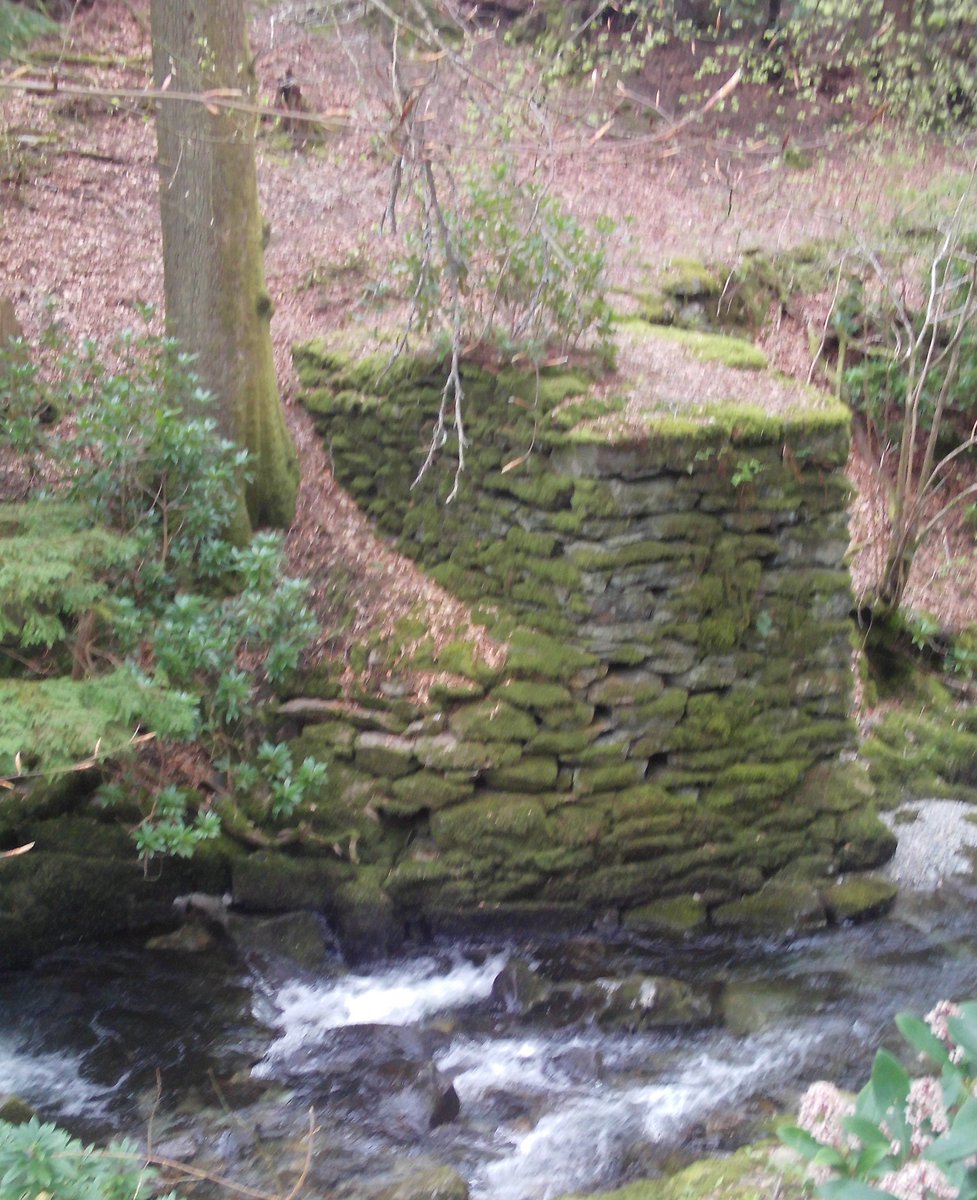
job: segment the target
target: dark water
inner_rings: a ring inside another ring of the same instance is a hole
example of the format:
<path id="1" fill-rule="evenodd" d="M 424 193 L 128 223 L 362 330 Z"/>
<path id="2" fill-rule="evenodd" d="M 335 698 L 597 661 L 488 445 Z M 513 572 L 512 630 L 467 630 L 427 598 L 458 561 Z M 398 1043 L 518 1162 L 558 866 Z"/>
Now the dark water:
<path id="1" fill-rule="evenodd" d="M 712 940 L 674 946 L 633 939 L 580 939 L 565 944 L 444 946 L 354 975 L 337 961 L 318 977 L 271 975 L 224 954 L 149 953 L 135 946 L 64 951 L 26 972 L 0 978 L 0 1090 L 14 1091 L 49 1116 L 92 1138 L 120 1132 L 152 1139 L 164 1149 L 268 1187 L 293 1180 L 305 1153 L 309 1108 L 319 1129 L 308 1168 L 310 1194 L 369 1195 L 392 1177 L 438 1162 L 454 1165 L 485 1200 L 539 1200 L 575 1189 L 608 1186 L 686 1156 L 730 1147 L 747 1137 L 816 1077 L 859 1086 L 879 1043 L 895 1044 L 891 1017 L 905 1008 L 923 1014 L 940 998 L 977 997 L 977 929 L 974 888 L 962 881 L 935 891 L 906 895 L 891 919 L 768 945 Z M 676 976 L 709 993 L 717 1020 L 691 1031 L 610 1032 L 583 1018 L 513 1016 L 490 997 L 491 982 L 511 954 L 519 953 L 550 981 L 590 981 L 640 973 Z M 453 1083 L 461 1106 L 456 1120 L 429 1128 L 431 1068 Z"/>

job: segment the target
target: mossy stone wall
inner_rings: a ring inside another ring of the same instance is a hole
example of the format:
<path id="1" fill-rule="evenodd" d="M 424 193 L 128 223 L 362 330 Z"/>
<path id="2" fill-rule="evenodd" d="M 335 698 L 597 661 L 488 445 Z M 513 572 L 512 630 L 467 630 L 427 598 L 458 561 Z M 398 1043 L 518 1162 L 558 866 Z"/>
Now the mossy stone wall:
<path id="1" fill-rule="evenodd" d="M 831 406 L 774 417 L 750 406 L 714 406 L 706 420 L 655 413 L 637 430 L 622 398 L 598 393 L 584 377 L 565 371 L 530 375 L 471 366 L 464 369 L 467 463 L 460 498 L 445 506 L 456 465 L 450 441 L 433 469 L 415 486 L 445 378 L 439 363 L 416 359 L 357 359 L 315 342 L 295 352 L 306 404 L 330 453 L 336 476 L 383 530 L 510 645 L 508 661 L 497 672 L 475 663 L 456 644 L 417 661 L 465 677 L 434 695 L 428 710 L 347 712 L 339 701 L 316 714 L 306 705 L 301 746 L 335 764 L 317 818 L 331 835 L 357 839 L 349 858 L 372 869 L 373 885 L 401 912 L 449 927 L 459 914 L 544 911 L 553 919 L 613 910 L 626 913 L 669 897 L 690 895 L 705 914 L 761 886 L 802 859 L 814 876 L 879 861 L 892 846 L 871 815 L 855 839 L 849 826 L 865 815 L 866 797 L 854 775 L 827 768 L 854 739 L 848 718 L 851 642 L 846 505 L 847 413 Z"/>

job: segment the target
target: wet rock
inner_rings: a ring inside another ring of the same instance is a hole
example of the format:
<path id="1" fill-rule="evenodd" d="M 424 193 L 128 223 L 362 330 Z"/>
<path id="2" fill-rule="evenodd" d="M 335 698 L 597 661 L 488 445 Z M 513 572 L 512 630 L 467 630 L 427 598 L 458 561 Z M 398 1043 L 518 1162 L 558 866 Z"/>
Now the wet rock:
<path id="1" fill-rule="evenodd" d="M 456 1120 L 460 1113 L 460 1099 L 453 1084 L 449 1082 L 436 1096 L 429 1123 L 429 1128 L 433 1129 Z"/>
<path id="2" fill-rule="evenodd" d="M 413 1172 L 405 1177 L 375 1193 L 372 1200 L 468 1200 L 469 1190 L 466 1181 L 454 1168 L 447 1166 L 436 1166 Z"/>
<path id="3" fill-rule="evenodd" d="M 361 871 L 359 877 L 339 887 L 333 898 L 334 920 L 336 930 L 345 955 L 349 961 L 356 963 L 384 956 L 400 947 L 404 939 L 404 929 L 395 916 L 393 901 L 384 889 L 365 871 Z"/>
<path id="4" fill-rule="evenodd" d="M 707 915 L 705 905 L 699 897 L 687 895 L 667 898 L 628 911 L 624 918 L 624 924 L 627 929 L 640 933 L 673 937 L 687 935 L 701 930 L 706 925 Z"/>
<path id="5" fill-rule="evenodd" d="M 314 913 L 302 911 L 264 919 L 255 919 L 231 914 L 228 919 L 227 932 L 237 950 L 247 958 L 256 957 L 265 961 L 286 960 L 308 970 L 321 970 L 326 964 L 330 952 L 336 953 L 336 945 L 323 918 Z"/>
<path id="6" fill-rule="evenodd" d="M 0 1120 L 15 1125 L 25 1124 L 37 1115 L 34 1109 L 26 1102 L 16 1095 L 0 1093 Z"/>
<path id="7" fill-rule="evenodd" d="M 152 1145 L 154 1157 L 178 1161 L 183 1160 L 189 1160 L 195 1157 L 200 1147 L 200 1140 L 192 1134 L 181 1134 Z"/>
<path id="8" fill-rule="evenodd" d="M 829 917 L 834 923 L 855 922 L 870 919 L 889 912 L 898 894 L 898 887 L 890 881 L 874 875 L 868 875 L 843 880 L 821 893 Z"/>
<path id="9" fill-rule="evenodd" d="M 507 1012 L 515 1015 L 524 1016 L 546 1002 L 550 989 L 547 984 L 528 963 L 521 959 L 514 958 L 509 960 L 493 981 L 491 994 L 494 1001 L 504 1006 Z"/>
<path id="10" fill-rule="evenodd" d="M 388 1063 L 377 1072 L 378 1076 L 391 1085 L 401 1084 L 395 1092 L 381 1096 L 378 1106 L 377 1117 L 388 1133 L 396 1138 L 415 1138 L 430 1130 L 455 1120 L 460 1112 L 460 1101 L 452 1081 L 432 1063 L 419 1065 Z"/>
<path id="11" fill-rule="evenodd" d="M 712 1014 L 712 1007 L 708 997 L 684 982 L 670 977 L 635 975 L 620 981 L 600 981 L 595 987 L 604 993 L 603 1003 L 596 1014 L 598 1023 L 605 1027 L 632 1031 L 667 1026 L 684 1026 L 700 1024 L 709 1020 Z"/>
<path id="12" fill-rule="evenodd" d="M 166 951 L 186 953 L 205 953 L 214 950 L 218 941 L 211 932 L 200 923 L 192 921 L 171 932 L 152 937 L 146 943 L 146 949 L 153 951 Z"/>
<path id="13" fill-rule="evenodd" d="M 723 989 L 719 1005 L 724 1026 L 735 1036 L 740 1037 L 782 1024 L 788 1020 L 796 1003 L 796 998 L 790 987 L 758 980 L 747 980 L 727 983 Z"/>
<path id="14" fill-rule="evenodd" d="M 322 911 L 327 908 L 333 889 L 352 875 L 353 867 L 330 858 L 296 859 L 280 853 L 260 851 L 234 862 L 232 892 L 234 905 L 245 910 L 272 913 L 304 908 Z"/>
<path id="15" fill-rule="evenodd" d="M 227 927 L 229 895 L 215 895 L 202 892 L 194 892 L 174 899 L 173 910 L 185 919 L 195 919 L 212 929 L 223 931 Z"/>
<path id="16" fill-rule="evenodd" d="M 604 1075 L 604 1062 L 603 1055 L 598 1047 L 585 1045 L 572 1045 L 554 1055 L 553 1063 L 573 1083 L 586 1083 L 602 1079 Z"/>
<path id="17" fill-rule="evenodd" d="M 826 913 L 817 889 L 809 884 L 772 883 L 753 894 L 720 906 L 711 913 L 712 924 L 721 929 L 733 929 L 753 935 L 774 936 L 823 928 L 826 924 Z"/>

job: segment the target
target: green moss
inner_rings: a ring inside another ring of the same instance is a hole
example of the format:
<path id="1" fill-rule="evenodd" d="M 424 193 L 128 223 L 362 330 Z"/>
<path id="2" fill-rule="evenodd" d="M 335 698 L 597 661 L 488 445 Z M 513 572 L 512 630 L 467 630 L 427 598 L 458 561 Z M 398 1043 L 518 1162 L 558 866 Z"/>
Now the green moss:
<path id="1" fill-rule="evenodd" d="M 450 778 L 441 773 L 429 770 L 422 771 L 394 780 L 390 789 L 390 796 L 379 803 L 382 810 L 393 815 L 413 815 L 424 810 L 435 810 L 469 799 L 473 793 L 474 786 L 470 778 Z"/>
<path id="2" fill-rule="evenodd" d="M 456 681 L 444 681 L 433 684 L 430 689 L 429 694 L 433 704 L 451 704 L 455 702 L 474 700 L 484 695 L 485 687 L 469 679 L 463 679 Z"/>
<path id="3" fill-rule="evenodd" d="M 638 932 L 657 935 L 679 936 L 699 931 L 706 925 L 707 913 L 701 898 L 691 895 L 681 895 L 660 900 L 627 911 L 624 916 L 624 927 Z"/>
<path id="4" fill-rule="evenodd" d="M 416 745 L 416 753 L 419 761 L 426 767 L 433 770 L 462 771 L 475 773 L 512 763 L 520 757 L 520 747 L 513 743 L 488 743 L 461 741 L 450 733 L 418 738 Z"/>
<path id="5" fill-rule="evenodd" d="M 875 876 L 857 876 L 836 883 L 822 892 L 822 897 L 830 919 L 838 923 L 859 921 L 875 918 L 889 911 L 895 901 L 898 889 L 891 881 Z"/>
<path id="6" fill-rule="evenodd" d="M 592 549 L 578 548 L 571 551 L 569 557 L 574 566 L 582 571 L 599 570 L 609 572 L 634 566 L 655 563 L 667 563 L 674 568 L 681 563 L 688 564 L 691 556 L 684 544 L 649 539 L 636 541 L 627 545 L 614 548 L 596 547 Z"/>
<path id="7" fill-rule="evenodd" d="M 621 706 L 642 705 L 660 700 L 664 692 L 664 684 L 660 675 L 640 670 L 613 672 L 591 686 L 588 690 L 588 700 L 599 706 Z"/>
<path id="8" fill-rule="evenodd" d="M 764 370 L 767 366 L 767 358 L 763 351 L 752 343 L 741 338 L 682 329 L 669 328 L 656 331 L 656 336 L 678 343 L 702 361 L 719 363 L 735 369 Z"/>
<path id="9" fill-rule="evenodd" d="M 558 729 L 544 728 L 527 744 L 526 751 L 531 754 L 553 754 L 559 756 L 562 761 L 571 763 L 577 761 L 577 756 L 585 752 L 592 742 L 601 732 L 602 726 L 592 727 L 585 726 L 567 729 Z M 556 709 L 559 714 L 567 709 Z"/>
<path id="10" fill-rule="evenodd" d="M 495 688 L 491 694 L 493 699 L 497 699 L 525 710 L 541 712 L 554 708 L 565 707 L 573 702 L 573 696 L 567 688 L 559 684 L 510 679 Z"/>
<path id="11" fill-rule="evenodd" d="M 774 1145 L 747 1146 L 730 1156 L 709 1158 L 698 1161 L 670 1176 L 635 1182 L 610 1192 L 597 1193 L 605 1200 L 771 1200 L 774 1196 L 781 1200 L 803 1200 L 808 1194 L 798 1170 L 785 1174 L 777 1161 L 777 1151 Z M 585 1200 L 581 1195 L 572 1200 Z"/>
<path id="12" fill-rule="evenodd" d="M 542 635 L 536 631 L 521 628 L 514 631 L 509 640 L 509 655 L 506 668 L 513 674 L 541 677 L 548 680 L 564 682 L 572 678 L 579 670 L 597 665 L 597 656 L 578 649 L 564 641 Z"/>
<path id="13" fill-rule="evenodd" d="M 877 867 L 889 860 L 895 852 L 897 841 L 896 837 L 872 810 L 860 809 L 846 813 L 839 819 L 837 834 L 839 844 L 838 863 L 840 870 L 859 870 Z"/>
<path id="14" fill-rule="evenodd" d="M 456 640 L 445 644 L 439 651 L 435 659 L 440 670 L 465 677 L 486 686 L 493 684 L 498 679 L 499 671 L 478 658 L 476 651 L 471 643 L 463 640 Z"/>
<path id="15" fill-rule="evenodd" d="M 357 767 L 375 776 L 391 779 L 395 779 L 416 770 L 418 765 L 414 755 L 414 746 L 411 739 L 381 732 L 367 731 L 358 736 L 355 751 L 355 760 Z"/>
<path id="16" fill-rule="evenodd" d="M 347 956 L 355 960 L 382 955 L 396 949 L 403 940 L 403 932 L 395 915 L 393 901 L 382 885 L 386 873 L 361 868 L 354 878 L 338 887 L 332 897 L 330 906 L 334 925 Z"/>
<path id="17" fill-rule="evenodd" d="M 574 773 L 574 789 L 578 794 L 587 795 L 595 793 L 615 791 L 626 788 L 640 781 L 644 772 L 644 765 L 637 761 L 626 761 L 621 763 L 592 767 L 580 767 Z"/>
<path id="18" fill-rule="evenodd" d="M 489 794 L 431 815 L 431 835 L 439 849 L 464 851 L 473 858 L 493 857 L 500 848 L 510 854 L 519 846 L 549 844 L 545 810 L 539 802 L 531 798 Z"/>
<path id="19" fill-rule="evenodd" d="M 626 397 L 620 396 L 597 397 L 592 395 L 564 406 L 552 416 L 552 425 L 558 429 L 568 430 L 583 421 L 591 421 L 607 415 L 622 412 L 628 403 Z"/>
<path id="20" fill-rule="evenodd" d="M 512 495 L 531 508 L 548 512 L 559 512 L 569 505 L 575 489 L 575 481 L 570 477 L 538 471 L 532 478 L 516 472 L 504 475 L 498 474 L 487 476 L 482 485 L 489 491 Z"/>
<path id="21" fill-rule="evenodd" d="M 818 929 L 826 924 L 826 915 L 818 892 L 811 886 L 804 884 L 774 883 L 765 887 L 759 892 L 720 906 L 711 913 L 711 922 L 719 928 L 733 928 L 753 934 L 767 935 Z"/>
<path id="22" fill-rule="evenodd" d="M 452 732 L 462 739 L 473 740 L 478 739 L 484 742 L 524 742 L 530 740 L 537 731 L 536 721 L 527 712 L 498 700 L 489 699 L 457 709 L 450 717 L 449 724 Z"/>
<path id="23" fill-rule="evenodd" d="M 661 287 L 664 292 L 679 299 L 691 299 L 718 295 L 722 287 L 722 280 L 717 272 L 707 266 L 699 260 L 688 257 L 677 256 L 670 259 L 662 280 Z"/>
<path id="24" fill-rule="evenodd" d="M 918 707 L 892 709 L 885 714 L 863 746 L 862 752 L 869 765 L 871 778 L 886 803 L 893 804 L 909 795 L 920 797 L 935 795 L 969 797 L 976 779 L 974 764 L 977 760 L 977 713 L 945 700 Z"/>
<path id="25" fill-rule="evenodd" d="M 494 789 L 505 791 L 537 793 L 547 791 L 556 785 L 559 771 L 557 760 L 553 756 L 527 755 L 511 765 L 490 771 L 485 774 L 485 784 Z"/>
<path id="26" fill-rule="evenodd" d="M 141 726 L 178 739 L 190 736 L 196 729 L 197 705 L 194 698 L 146 685 L 125 668 L 103 677 L 77 680 L 65 676 L 42 680 L 0 680 L 0 776 L 18 776 L 27 770 L 46 771 L 69 768 L 93 755 L 97 760 L 125 753 L 131 748 L 133 732 Z"/>
<path id="27" fill-rule="evenodd" d="M 715 780 L 717 788 L 735 796 L 738 801 L 758 802 L 764 800 L 786 798 L 798 782 L 809 764 L 803 760 L 776 763 L 739 763 L 719 771 Z"/>

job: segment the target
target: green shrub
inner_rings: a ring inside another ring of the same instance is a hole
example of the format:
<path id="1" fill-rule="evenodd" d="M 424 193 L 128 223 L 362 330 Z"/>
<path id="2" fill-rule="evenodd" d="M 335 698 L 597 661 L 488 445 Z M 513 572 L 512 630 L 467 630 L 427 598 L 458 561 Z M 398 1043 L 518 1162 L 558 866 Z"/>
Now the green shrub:
<path id="1" fill-rule="evenodd" d="M 171 339 L 124 333 L 105 354 L 90 340 L 75 351 L 53 334 L 47 341 L 49 353 L 22 377 L 24 409 L 38 414 L 48 403 L 74 416 L 60 436 L 50 438 L 49 454 L 63 475 L 58 499 L 42 496 L 8 511 L 0 574 L 0 638 L 23 651 L 38 646 L 50 652 L 41 666 L 47 674 L 71 665 L 73 676 L 19 684 L 13 721 L 0 742 L 14 766 L 29 763 L 35 770 L 65 769 L 58 739 L 87 758 L 124 745 L 124 722 L 159 716 L 151 737 L 137 737 L 149 759 L 121 763 L 119 780 L 103 789 L 102 802 L 118 807 L 134 824 L 134 837 L 143 858 L 164 852 L 187 857 L 201 840 L 215 836 L 220 826 L 209 799 L 215 781 L 226 778 L 228 790 L 265 734 L 262 709 L 285 684 L 318 626 L 306 605 L 307 585 L 285 574 L 281 537 L 263 532 L 242 547 L 232 539 L 248 457 L 220 435 L 190 360 Z M 265 781 L 250 788 L 271 798 L 259 815 L 280 821 L 294 809 L 311 781 L 274 755 L 258 754 L 256 770 L 269 767 Z M 103 686 L 109 679 L 128 679 L 128 708 L 118 709 L 118 689 Z M 166 739 L 192 739 L 195 747 L 174 754 Z M 127 664 L 112 676 L 100 672 L 121 662 Z"/>
<path id="2" fill-rule="evenodd" d="M 28 44 L 37 38 L 56 31 L 57 25 L 42 11 L 25 3 L 15 3 L 10 0 L 0 0 L 0 58 L 7 56 L 17 49 Z"/>
<path id="3" fill-rule="evenodd" d="M 823 1200 L 895 1200 L 916 1195 L 941 1200 L 973 1200 L 977 1195 L 977 1098 L 973 1093 L 977 1073 L 977 1003 L 951 1004 L 941 1001 L 924 1020 L 907 1013 L 895 1018 L 898 1028 L 912 1049 L 940 1073 L 912 1078 L 901 1062 L 885 1049 L 877 1053 L 868 1083 L 853 1100 L 825 1082 L 814 1084 L 803 1099 L 798 1124 L 779 1129 L 781 1140 L 811 1164 L 810 1175 Z"/>
<path id="4" fill-rule="evenodd" d="M 156 1173 L 146 1168 L 145 1161 L 134 1146 L 126 1142 L 114 1143 L 105 1149 L 85 1145 L 54 1125 L 33 1119 L 19 1126 L 0 1121 L 0 1200 L 138 1200 L 156 1195 Z M 173 1192 L 157 1200 L 175 1200 Z"/>
<path id="5" fill-rule="evenodd" d="M 590 331 L 604 340 L 609 332 L 610 310 L 605 299 L 606 238 L 611 227 L 602 221 L 594 232 L 585 228 L 535 179 L 521 180 L 510 156 L 502 155 L 485 170 L 473 167 L 464 177 L 454 205 L 444 211 L 445 224 L 440 242 L 432 238 L 429 224 L 423 223 L 407 234 L 405 252 L 397 267 L 415 307 L 414 324 L 422 332 L 454 336 L 451 289 L 452 274 L 457 271 L 463 302 L 461 341 L 468 345 L 491 345 L 505 354 L 524 353 L 537 362 L 553 347 L 565 353 Z"/>

